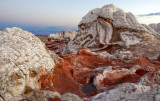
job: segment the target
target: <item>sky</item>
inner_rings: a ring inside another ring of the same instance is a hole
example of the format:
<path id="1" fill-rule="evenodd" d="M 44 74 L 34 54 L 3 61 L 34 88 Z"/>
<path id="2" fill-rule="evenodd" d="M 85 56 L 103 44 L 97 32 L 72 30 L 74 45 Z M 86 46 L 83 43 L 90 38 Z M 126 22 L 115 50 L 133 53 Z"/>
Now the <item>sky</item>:
<path id="1" fill-rule="evenodd" d="M 10 25 L 15 24 L 24 25 L 43 26 L 77 26 L 80 21 L 84 15 L 85 15 L 91 10 L 95 8 L 99 8 L 105 5 L 109 4 L 113 4 L 117 7 L 122 9 L 126 12 L 131 12 L 136 15 L 147 14 L 149 13 L 160 12 L 160 8 L 159 3 L 160 5 L 160 0 L 0 0 L 0 24 L 6 24 Z M 148 23 L 146 24 L 153 22 L 152 20 L 149 22 L 144 18 L 138 17 L 138 20 L 143 23 Z M 160 22 L 160 20 L 155 20 L 155 23 Z M 155 19 L 159 19 L 160 16 Z"/>

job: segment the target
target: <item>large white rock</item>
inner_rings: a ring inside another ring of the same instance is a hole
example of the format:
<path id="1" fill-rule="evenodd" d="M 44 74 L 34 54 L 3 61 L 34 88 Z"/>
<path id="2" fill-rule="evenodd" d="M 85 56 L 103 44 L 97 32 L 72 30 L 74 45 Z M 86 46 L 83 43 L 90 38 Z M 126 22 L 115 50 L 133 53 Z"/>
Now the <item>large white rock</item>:
<path id="1" fill-rule="evenodd" d="M 77 32 L 69 30 L 65 31 L 64 30 L 63 36 L 64 38 L 68 38 L 69 40 L 73 40 L 75 37 L 77 33 Z"/>
<path id="2" fill-rule="evenodd" d="M 148 31 L 154 35 L 158 35 L 158 33 L 151 27 L 147 25 L 143 24 L 141 25 L 144 26 Z"/>
<path id="3" fill-rule="evenodd" d="M 159 87 L 157 87 L 153 89 L 152 88 L 148 86 L 144 86 L 131 83 L 124 83 L 126 84 L 122 84 L 113 88 L 108 91 L 101 93 L 98 94 L 93 97 L 89 98 L 86 98 L 85 101 L 159 101 L 159 99 L 158 99 L 160 94 L 159 89 Z"/>
<path id="4" fill-rule="evenodd" d="M 18 28 L 13 27 L 15 28 L 7 28 L 3 31 L 0 32 L 0 86 L 0 97 L 1 97 L 7 101 L 13 98 L 14 97 L 19 96 L 26 92 L 27 89 L 39 89 L 38 83 L 37 79 L 38 79 L 40 74 L 40 70 L 42 69 L 46 70 L 51 73 L 52 72 L 55 65 L 54 61 L 53 60 L 47 52 L 45 48 L 45 45 L 36 36 L 31 33 Z"/>
<path id="5" fill-rule="evenodd" d="M 98 21 L 97 31 L 99 32 L 99 36 L 100 40 L 99 38 L 100 44 L 105 44 L 109 43 L 112 37 L 113 29 L 111 24 L 104 21 L 100 21 L 102 20 Z"/>
<path id="6" fill-rule="evenodd" d="M 134 35 L 134 33 L 126 32 L 121 32 L 120 35 L 121 39 L 125 44 L 127 47 L 131 45 L 134 45 L 140 43 L 141 39 Z"/>
<path id="7" fill-rule="evenodd" d="M 137 20 L 135 16 L 131 13 L 129 12 L 130 13 L 126 13 L 126 19 L 128 23 L 129 24 L 131 29 L 136 30 L 143 30 L 144 32 L 145 29 Z"/>
<path id="8" fill-rule="evenodd" d="M 59 40 L 62 40 L 66 38 L 66 39 L 73 40 L 75 37 L 77 33 L 77 32 L 69 30 L 59 33 L 53 34 L 49 34 L 49 36 L 47 37 Z"/>
<path id="9" fill-rule="evenodd" d="M 116 10 L 116 7 L 112 4 L 108 5 L 106 5 L 101 8 L 101 11 L 99 16 L 105 18 L 112 19 L 113 21 L 113 12 L 117 11 Z"/>
<path id="10" fill-rule="evenodd" d="M 84 48 L 88 48 L 93 52 L 102 52 L 109 49 L 114 49 L 115 45 L 115 49 L 124 48 L 130 48 L 130 46 L 144 46 L 142 45 L 147 44 L 149 45 L 145 47 L 150 47 L 149 44 L 158 43 L 157 39 L 160 39 L 160 35 L 159 35 L 151 28 L 149 26 L 140 24 L 132 13 L 127 13 L 111 4 L 112 5 L 106 5 L 101 8 L 97 8 L 92 10 L 84 16 L 80 22 L 78 27 L 79 29 L 77 34 L 72 42 L 69 42 L 69 43 L 63 50 L 62 54 L 69 53 L 76 53 L 79 49 Z M 159 50 L 159 47 L 156 47 L 152 50 Z M 138 52 L 141 53 L 146 53 L 143 50 L 142 52 Z M 160 23 L 159 25 L 156 26 L 160 26 Z"/>
<path id="11" fill-rule="evenodd" d="M 94 9 L 87 13 L 88 14 L 84 16 L 80 22 L 79 25 L 87 23 L 90 23 L 97 19 L 98 15 L 99 15 L 101 10 L 99 9 L 101 8 L 96 8 Z"/>
<path id="12" fill-rule="evenodd" d="M 62 101 L 85 101 L 83 99 L 76 95 L 71 93 L 65 93 L 67 94 L 63 94 L 62 97 Z"/>
<path id="13" fill-rule="evenodd" d="M 153 23 L 154 24 L 149 24 L 149 26 L 157 32 L 160 33 L 160 23 L 157 24 Z"/>
<path id="14" fill-rule="evenodd" d="M 117 28 L 130 28 L 130 26 L 128 22 L 127 21 L 125 12 L 122 10 L 120 9 L 114 12 L 113 13 L 113 26 Z"/>
<path id="15" fill-rule="evenodd" d="M 47 37 L 57 39 L 59 40 L 62 40 L 63 38 L 63 36 L 61 34 L 57 33 L 55 34 L 49 34 L 49 36 Z"/>
<path id="16" fill-rule="evenodd" d="M 150 29 L 146 27 L 148 26 L 141 25 L 137 20 L 135 16 L 131 13 L 126 13 L 122 10 L 118 8 L 111 4 L 112 5 L 106 5 L 101 8 L 97 8 L 92 10 L 83 17 L 79 24 L 79 30 L 73 41 L 68 44 L 64 49 L 62 54 L 68 53 L 69 52 L 74 53 L 81 48 L 88 48 L 92 51 L 99 51 L 104 49 L 109 45 L 115 44 L 116 43 L 121 46 L 125 46 L 129 47 L 131 45 L 135 45 L 140 43 L 142 39 L 147 36 L 151 36 L 151 34 L 155 32 Z"/>

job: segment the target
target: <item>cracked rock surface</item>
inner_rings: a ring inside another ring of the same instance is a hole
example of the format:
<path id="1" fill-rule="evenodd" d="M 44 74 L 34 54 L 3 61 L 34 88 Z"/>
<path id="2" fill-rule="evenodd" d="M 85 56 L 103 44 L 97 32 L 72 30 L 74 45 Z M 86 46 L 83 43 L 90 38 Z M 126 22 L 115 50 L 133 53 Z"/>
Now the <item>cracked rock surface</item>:
<path id="1" fill-rule="evenodd" d="M 62 54 L 71 53 L 75 53 L 82 48 L 87 48 L 91 50 L 93 52 L 99 52 L 111 50 L 113 49 L 112 53 L 113 52 L 120 49 L 130 49 L 131 46 L 133 51 L 135 52 L 138 47 L 144 47 L 152 48 L 150 49 L 150 51 L 148 51 L 142 50 L 147 48 L 143 48 L 139 50 L 141 54 L 142 55 L 146 55 L 151 58 L 151 51 L 153 52 L 152 56 L 158 54 L 158 49 L 159 51 L 160 47 L 156 47 L 153 46 L 159 46 L 160 41 L 159 43 L 160 36 L 157 32 L 152 29 L 151 26 L 143 25 L 138 22 L 136 18 L 133 14 L 129 12 L 129 13 L 124 12 L 122 9 L 118 8 L 117 9 L 114 5 L 110 4 L 111 5 L 106 5 L 101 8 L 97 8 L 92 10 L 85 15 L 80 22 L 78 26 L 78 32 L 74 39 L 71 41 L 69 43 L 63 50 Z"/>
<path id="2" fill-rule="evenodd" d="M 18 28 L 7 28 L 3 31 L 0 31 L 0 101 L 20 101 L 25 100 L 34 101 L 160 101 L 160 52 L 159 54 L 160 46 L 160 35 L 149 26 L 140 24 L 136 19 L 132 13 L 126 13 L 113 5 L 106 5 L 101 8 L 92 9 L 86 16 L 84 16 L 79 24 L 79 29 L 78 33 L 71 31 L 66 31 L 59 34 L 51 35 L 48 39 L 48 43 L 45 44 L 39 40 L 36 36 L 31 33 Z"/>
<path id="3" fill-rule="evenodd" d="M 44 43 L 41 42 L 36 36 L 31 33 L 18 28 L 6 28 L 5 30 L 0 32 L 0 86 L 0 98 L 6 100 L 4 101 L 8 101 L 10 100 L 14 97 L 22 95 L 30 92 L 31 89 L 39 89 L 38 83 L 37 82 L 37 78 L 39 77 L 41 68 L 42 69 L 44 69 L 50 72 L 53 72 L 53 67 L 54 69 L 55 64 L 53 60 L 50 55 L 46 51 Z"/>
<path id="4" fill-rule="evenodd" d="M 135 16 L 131 13 L 127 13 L 111 4 L 112 5 L 106 5 L 101 8 L 96 8 L 92 10 L 85 15 L 80 22 L 78 26 L 79 30 L 74 39 L 69 41 L 67 45 L 60 51 L 62 60 L 59 65 L 55 68 L 55 74 L 50 76 L 50 75 L 41 76 L 41 81 L 45 81 L 49 80 L 48 83 L 46 82 L 41 83 L 44 89 L 55 90 L 62 94 L 69 92 L 73 93 L 78 95 L 86 101 L 159 101 L 159 97 L 160 95 L 159 91 L 160 79 L 160 52 L 159 54 L 160 46 L 160 35 L 150 26 L 145 25 L 138 22 Z M 54 86 L 50 85 L 53 83 Z"/>

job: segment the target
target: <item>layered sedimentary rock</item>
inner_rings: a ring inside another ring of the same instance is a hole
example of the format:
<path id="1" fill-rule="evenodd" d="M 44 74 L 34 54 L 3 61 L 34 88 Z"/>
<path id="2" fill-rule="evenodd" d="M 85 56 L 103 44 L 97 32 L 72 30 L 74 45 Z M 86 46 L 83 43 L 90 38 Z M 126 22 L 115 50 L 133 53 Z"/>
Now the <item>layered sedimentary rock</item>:
<path id="1" fill-rule="evenodd" d="M 91 51 L 96 52 L 112 50 L 110 49 L 113 48 L 115 49 L 113 51 L 121 49 L 128 49 L 128 51 L 130 47 L 135 48 L 135 49 L 142 46 L 147 47 L 154 47 L 154 45 L 160 44 L 156 37 L 159 37 L 156 32 L 146 25 L 142 25 L 140 24 L 132 13 L 127 13 L 111 4 L 112 5 L 106 5 L 101 8 L 97 8 L 92 10 L 86 15 L 83 17 L 78 26 L 79 26 L 79 30 L 74 40 L 69 42 L 69 43 L 64 49 L 62 53 L 64 54 L 67 53 L 76 53 L 79 49 L 84 48 L 89 48 Z M 142 48 L 139 53 L 143 54 L 141 55 L 146 55 L 146 53 L 148 57 L 155 55 L 158 53 L 159 47 L 156 47 L 157 48 L 152 48 L 152 53 L 156 53 L 154 54 L 150 54 L 151 52 L 149 51 L 144 51 L 147 49 L 143 48 Z M 137 50 L 132 50 L 135 51 Z"/>
<path id="2" fill-rule="evenodd" d="M 51 91 L 47 91 L 51 89 L 45 89 L 44 85 L 41 84 L 49 83 L 48 77 L 47 79 L 46 77 L 47 81 L 40 77 L 44 77 L 47 75 L 52 76 L 50 75 L 54 75 L 54 68 L 57 67 L 57 62 L 59 66 L 59 60 L 63 60 L 60 57 L 53 52 L 46 50 L 46 47 L 44 43 L 34 35 L 31 33 L 23 30 L 19 28 L 14 27 L 12 28 L 6 28 L 4 31 L 0 32 L 0 86 L 0 101 L 18 101 L 22 100 L 33 101 L 37 101 L 41 100 L 48 101 L 76 101 L 83 101 L 80 97 L 74 94 L 67 92 L 63 93 L 62 95 L 57 92 L 56 90 Z M 50 82 L 52 88 L 54 86 L 52 82 L 51 84 Z"/>
<path id="3" fill-rule="evenodd" d="M 60 54 L 63 50 L 63 49 L 69 42 L 70 41 L 74 39 L 77 33 L 78 32 L 67 30 L 69 31 L 65 31 L 59 34 L 58 33 L 54 34 L 50 34 L 48 40 L 48 42 L 46 42 L 46 45 L 48 49 L 53 51 L 57 54 Z"/>
<path id="4" fill-rule="evenodd" d="M 156 24 L 152 23 L 154 24 L 150 24 L 148 25 L 158 33 L 160 33 L 160 23 Z"/>
<path id="5" fill-rule="evenodd" d="M 40 82 L 41 87 L 45 90 L 50 90 L 59 92 L 60 94 L 64 94 L 68 92 L 78 95 L 88 101 L 104 101 L 108 99 L 112 101 L 127 100 L 137 101 L 139 97 L 143 100 L 147 100 L 154 101 L 155 98 L 158 99 L 160 94 L 158 90 L 157 91 L 160 82 L 159 75 L 160 66 L 160 62 L 157 58 L 157 60 L 150 60 L 145 57 L 139 57 L 130 55 L 132 57 L 129 57 L 129 53 L 125 53 L 121 52 L 117 54 L 113 55 L 109 55 L 99 54 L 91 51 L 87 49 L 82 49 L 76 54 L 69 54 L 63 55 L 60 57 L 64 60 L 60 60 L 59 64 L 54 70 L 54 74 L 52 75 L 44 75 L 40 77 Z M 41 81 L 47 81 L 45 82 L 41 82 Z"/>
<path id="6" fill-rule="evenodd" d="M 64 54 L 59 61 L 59 64 L 57 64 L 53 75 L 47 75 L 40 76 L 39 84 L 41 89 L 48 90 L 56 91 L 62 94 L 69 92 L 78 95 L 82 98 L 87 101 L 111 101 L 128 100 L 135 101 L 140 100 L 158 101 L 160 95 L 159 88 L 159 81 L 160 61 L 159 56 L 160 44 L 159 37 L 158 33 L 153 30 L 150 26 L 140 24 L 136 19 L 132 13 L 126 13 L 122 10 L 111 5 L 107 5 L 103 7 L 91 10 L 86 16 L 84 16 L 79 24 L 79 30 L 77 34 L 73 40 L 68 41 L 69 43 L 63 48 L 59 49 L 59 53 Z M 58 35 L 54 36 L 62 40 Z M 65 54 L 67 53 L 73 53 L 71 54 Z"/>
<path id="7" fill-rule="evenodd" d="M 51 91 L 47 91 L 51 89 L 45 89 L 45 88 L 42 84 L 48 83 L 49 80 L 44 80 L 40 77 L 44 77 L 47 75 L 52 76 L 50 75 L 54 75 L 54 68 L 57 67 L 57 62 L 59 65 L 59 60 L 61 60 L 61 58 L 53 52 L 48 50 L 45 49 L 47 49 L 44 43 L 38 38 L 36 36 L 29 32 L 23 30 L 19 28 L 14 27 L 12 28 L 7 28 L 3 31 L 0 32 L 0 86 L 0 101 L 19 101 L 23 100 L 32 101 L 37 101 L 41 100 L 48 101 L 79 101 L 83 101 L 80 97 L 74 94 L 67 92 L 63 93 L 62 95 L 57 92 L 56 90 Z M 51 87 L 54 87 L 53 83 L 51 83 Z"/>
<path id="8" fill-rule="evenodd" d="M 55 65 L 55 63 L 51 57 L 46 51 L 44 43 L 43 43 L 34 35 L 29 32 L 23 30 L 18 28 L 6 28 L 5 30 L 0 32 L 0 86 L 0 98 L 4 99 L 5 101 L 9 101 L 15 97 L 24 95 L 29 92 L 33 89 L 39 89 L 38 83 L 37 79 L 38 79 L 43 69 L 51 73 L 53 72 L 53 69 Z"/>
<path id="9" fill-rule="evenodd" d="M 58 65 L 58 68 L 55 68 L 55 74 L 52 76 L 45 76 L 49 78 L 53 78 L 53 81 L 50 81 L 56 86 L 52 87 L 49 85 L 41 83 L 45 89 L 49 88 L 57 91 L 63 94 L 63 93 L 70 92 L 78 95 L 88 101 L 103 101 L 108 100 L 112 101 L 127 100 L 135 101 L 140 100 L 158 101 L 160 95 L 159 90 L 159 74 L 160 68 L 159 53 L 160 47 L 159 34 L 155 31 L 149 26 L 140 24 L 136 19 L 132 13 L 126 13 L 122 10 L 111 5 L 107 5 L 103 7 L 91 10 L 86 16 L 84 16 L 79 24 L 79 30 L 77 34 L 73 40 L 71 40 L 63 50 L 61 58 L 63 58 L 62 65 Z M 67 53 L 75 53 L 73 54 L 65 54 Z M 89 49 L 82 49 L 87 48 Z"/>
<path id="10" fill-rule="evenodd" d="M 46 46 L 37 38 L 32 34 L 26 31 L 16 28 L 7 29 L 0 32 L 0 86 L 0 100 L 4 101 L 13 100 L 35 100 L 64 101 L 121 101 L 159 101 L 160 97 L 160 52 L 159 54 L 160 46 L 159 36 L 150 26 L 139 24 L 134 15 L 130 13 L 126 13 L 122 10 L 111 5 L 107 5 L 101 8 L 97 8 L 91 11 L 85 16 L 83 18 L 79 24 L 79 29 L 78 33 L 70 31 L 66 31 L 60 34 L 51 35 L 46 44 Z M 59 56 L 54 53 L 61 54 Z"/>

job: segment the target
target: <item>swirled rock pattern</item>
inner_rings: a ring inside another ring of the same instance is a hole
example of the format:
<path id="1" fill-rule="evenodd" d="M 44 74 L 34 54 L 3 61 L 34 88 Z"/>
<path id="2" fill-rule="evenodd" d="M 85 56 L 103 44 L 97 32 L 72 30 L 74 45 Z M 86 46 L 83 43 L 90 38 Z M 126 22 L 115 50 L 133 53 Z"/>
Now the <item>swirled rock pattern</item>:
<path id="1" fill-rule="evenodd" d="M 62 54 L 69 53 L 77 53 L 78 50 L 82 48 L 89 48 L 92 52 L 106 51 L 110 50 L 111 47 L 114 48 L 114 52 L 115 50 L 124 49 L 128 49 L 128 51 L 130 47 L 135 47 L 136 50 L 136 48 L 142 46 L 148 47 L 148 48 L 153 46 L 159 44 L 159 40 L 156 39 L 160 37 L 150 26 L 140 24 L 132 13 L 127 13 L 111 4 L 112 5 L 106 5 L 101 8 L 97 8 L 92 10 L 83 17 L 78 26 L 79 26 L 79 30 L 75 38 L 72 42 L 71 40 L 68 45 L 64 48 Z M 146 55 L 146 53 L 149 58 L 151 57 L 151 52 L 144 51 L 145 48 L 142 48 L 139 53 L 143 54 L 141 55 Z M 154 47 L 156 48 L 152 48 L 153 52 L 152 56 L 158 54 L 159 47 Z"/>
<path id="2" fill-rule="evenodd" d="M 74 94 L 76 94 L 88 101 L 105 101 L 106 99 L 110 99 L 111 101 L 126 100 L 130 100 L 135 101 L 141 96 L 143 96 L 140 101 L 150 99 L 150 101 L 154 101 L 154 97 L 158 97 L 159 92 L 157 91 L 160 81 L 160 74 L 159 76 L 160 65 L 159 67 L 160 61 L 158 60 L 150 60 L 145 57 L 138 57 L 128 52 L 118 52 L 120 53 L 114 55 L 110 55 L 98 54 L 94 52 L 92 52 L 88 49 L 82 49 L 76 54 L 69 54 L 63 55 L 60 57 L 64 60 L 60 60 L 59 65 L 54 69 L 54 73 L 53 75 L 49 75 L 47 74 L 40 77 L 39 85 L 45 90 L 50 90 L 59 92 L 60 94 L 64 94 L 68 92 L 70 92 Z M 151 93 L 152 95 L 148 97 Z M 115 95 L 118 94 L 117 96 Z"/>
<path id="3" fill-rule="evenodd" d="M 53 87 L 47 83 L 42 83 L 39 85 L 43 85 L 44 89 L 48 89 L 49 88 L 54 91 L 55 90 L 63 94 L 67 92 L 70 92 L 78 95 L 87 101 L 117 101 L 122 100 L 141 101 L 145 100 L 152 101 L 159 101 L 159 95 L 160 97 L 159 88 L 159 80 L 160 63 L 159 59 L 160 41 L 159 42 L 160 37 L 158 33 L 149 26 L 142 24 L 140 24 L 132 13 L 125 13 L 122 9 L 117 8 L 113 5 L 106 5 L 101 8 L 97 8 L 92 10 L 85 16 L 82 19 L 78 26 L 79 30 L 77 34 L 74 39 L 69 42 L 63 49 L 60 53 L 65 55 L 61 55 L 62 60 L 61 63 L 63 65 L 58 65 L 53 76 L 46 75 L 47 78 L 52 79 L 49 84 L 53 83 L 54 87 Z M 41 78 L 46 78 L 42 76 Z"/>
<path id="4" fill-rule="evenodd" d="M 48 42 L 46 42 L 46 46 L 48 49 L 53 51 L 57 54 L 62 54 L 60 53 L 64 50 L 63 49 L 69 42 L 70 41 L 74 39 L 77 33 L 78 32 L 67 30 L 69 31 L 65 31 L 59 34 L 58 33 L 56 34 L 50 34 L 48 40 Z"/>
<path id="5" fill-rule="evenodd" d="M 140 24 L 136 19 L 132 13 L 126 13 L 113 5 L 106 5 L 101 8 L 92 9 L 86 16 L 84 16 L 79 24 L 79 29 L 78 33 L 70 31 L 66 31 L 60 34 L 50 35 L 46 44 L 46 46 L 35 36 L 31 33 L 18 28 L 8 28 L 0 32 L 0 101 L 9 101 L 28 100 L 39 101 L 43 100 L 54 101 L 123 101 L 159 101 L 160 97 L 160 52 L 159 54 L 160 46 L 160 35 L 149 26 Z M 54 53 L 60 54 L 58 56 Z"/>

